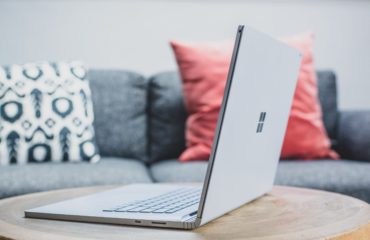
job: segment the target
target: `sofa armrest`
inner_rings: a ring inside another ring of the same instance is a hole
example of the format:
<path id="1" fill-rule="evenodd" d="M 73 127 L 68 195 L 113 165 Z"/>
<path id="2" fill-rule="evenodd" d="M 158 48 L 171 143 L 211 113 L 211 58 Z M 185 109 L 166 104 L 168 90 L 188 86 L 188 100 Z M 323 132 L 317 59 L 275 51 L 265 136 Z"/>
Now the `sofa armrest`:
<path id="1" fill-rule="evenodd" d="M 354 160 L 369 161 L 370 163 L 370 110 L 368 111 L 341 111 L 339 116 L 338 137 L 338 147 L 337 149 L 340 154 L 342 158 Z"/>

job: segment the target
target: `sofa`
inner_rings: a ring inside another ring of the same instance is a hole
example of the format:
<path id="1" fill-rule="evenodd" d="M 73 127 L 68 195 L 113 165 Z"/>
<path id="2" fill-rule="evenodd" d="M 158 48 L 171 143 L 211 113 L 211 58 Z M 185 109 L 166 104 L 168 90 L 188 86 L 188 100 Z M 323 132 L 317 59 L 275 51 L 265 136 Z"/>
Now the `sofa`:
<path id="1" fill-rule="evenodd" d="M 187 115 L 184 107 L 181 82 L 177 72 L 163 72 L 147 78 L 131 71 L 119 70 L 93 69 L 88 72 L 94 105 L 96 139 L 102 158 L 98 163 L 47 163 L 4 166 L 0 167 L 0 198 L 4 198 L 29 193 L 64 188 L 98 185 L 107 185 L 160 182 L 202 182 L 207 168 L 207 161 L 202 160 L 185 163 L 181 163 L 176 159 L 185 148 L 184 128 Z M 340 111 L 337 106 L 337 98 L 336 75 L 331 71 L 318 71 L 319 98 L 323 111 L 323 119 L 333 147 L 341 156 L 341 160 L 280 160 L 275 182 L 276 184 L 319 189 L 346 194 L 370 202 L 370 111 Z"/>

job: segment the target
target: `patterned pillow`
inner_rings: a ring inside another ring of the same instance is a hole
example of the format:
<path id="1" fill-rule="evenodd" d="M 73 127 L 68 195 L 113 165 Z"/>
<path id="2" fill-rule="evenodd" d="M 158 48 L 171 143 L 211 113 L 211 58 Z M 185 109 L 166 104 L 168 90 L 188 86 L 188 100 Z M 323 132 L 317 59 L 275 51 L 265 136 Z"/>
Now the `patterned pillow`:
<path id="1" fill-rule="evenodd" d="M 95 136 L 93 126 L 94 121 L 90 87 L 86 75 L 86 69 L 81 63 L 77 62 L 68 63 L 64 62 L 54 63 L 41 62 L 21 65 L 16 65 L 0 67 L 0 165 L 48 162 L 63 162 L 86 161 L 95 162 L 100 159 L 95 141 Z"/>

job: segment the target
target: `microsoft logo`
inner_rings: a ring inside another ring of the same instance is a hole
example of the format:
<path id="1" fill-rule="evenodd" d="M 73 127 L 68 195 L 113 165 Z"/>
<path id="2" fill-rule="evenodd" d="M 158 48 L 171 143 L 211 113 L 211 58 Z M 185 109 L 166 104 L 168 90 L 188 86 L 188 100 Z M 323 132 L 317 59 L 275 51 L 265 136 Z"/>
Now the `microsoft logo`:
<path id="1" fill-rule="evenodd" d="M 261 112 L 260 114 L 259 121 L 258 123 L 256 132 L 258 133 L 262 132 L 264 123 L 266 116 L 266 112 Z"/>

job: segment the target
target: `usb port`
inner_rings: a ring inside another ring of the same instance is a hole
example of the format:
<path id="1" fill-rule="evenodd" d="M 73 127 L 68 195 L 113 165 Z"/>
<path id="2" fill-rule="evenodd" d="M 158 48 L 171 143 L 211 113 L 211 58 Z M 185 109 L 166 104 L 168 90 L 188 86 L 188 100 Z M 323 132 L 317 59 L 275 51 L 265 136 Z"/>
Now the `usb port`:
<path id="1" fill-rule="evenodd" d="M 152 224 L 157 224 L 164 225 L 167 223 L 165 222 L 152 221 Z"/>

